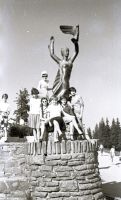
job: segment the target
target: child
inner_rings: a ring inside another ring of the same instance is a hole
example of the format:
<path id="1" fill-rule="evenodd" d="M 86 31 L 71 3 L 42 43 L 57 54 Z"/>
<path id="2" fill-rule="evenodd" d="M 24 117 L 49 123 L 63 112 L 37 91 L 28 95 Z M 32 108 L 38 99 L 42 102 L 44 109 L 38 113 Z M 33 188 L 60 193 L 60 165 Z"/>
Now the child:
<path id="1" fill-rule="evenodd" d="M 45 97 L 44 96 L 41 100 L 41 104 L 40 115 L 40 125 L 41 133 L 40 140 L 44 139 L 43 138 L 44 133 L 46 133 L 47 129 L 46 131 L 46 126 L 45 126 L 48 121 L 47 119 L 48 117 L 48 109 L 47 111 L 48 105 L 48 99 Z"/>
<path id="2" fill-rule="evenodd" d="M 80 135 L 84 138 L 82 131 L 79 129 L 77 122 L 72 109 L 68 104 L 67 102 L 67 98 L 64 96 L 63 95 L 60 99 L 62 108 L 64 113 L 64 115 L 63 119 L 66 124 L 68 124 L 69 122 L 70 126 L 70 135 L 72 140 L 73 140 L 74 128 L 75 128 Z"/>
<path id="3" fill-rule="evenodd" d="M 8 99 L 8 94 L 3 94 L 2 97 L 2 101 L 0 103 L 0 126 L 3 127 L 4 134 L 5 138 L 5 142 L 7 139 L 7 132 L 8 120 L 8 116 L 10 113 L 10 107 L 7 101 Z"/>
<path id="4" fill-rule="evenodd" d="M 47 79 L 48 77 L 48 73 L 45 71 L 44 70 L 41 74 L 41 80 L 39 82 L 37 89 L 38 89 L 40 98 L 45 97 L 49 98 L 47 97 L 49 97 L 48 90 L 51 90 L 51 88 L 49 88 L 49 80 Z"/>
<path id="5" fill-rule="evenodd" d="M 80 125 L 81 127 L 82 125 L 82 118 L 84 106 L 84 103 L 82 97 L 80 97 L 80 96 L 76 94 L 76 89 L 73 87 L 69 88 L 70 103 L 73 109 L 76 116 L 77 120 Z"/>
<path id="6" fill-rule="evenodd" d="M 51 103 L 48 107 L 48 112 L 49 116 L 48 121 L 49 119 L 49 125 L 54 127 L 54 142 L 58 142 L 59 140 L 58 136 L 63 135 L 63 131 L 65 130 L 65 124 L 62 118 L 62 111 L 63 113 L 61 106 L 58 102 L 58 98 L 55 96 L 51 98 Z"/>
<path id="7" fill-rule="evenodd" d="M 31 93 L 32 97 L 30 98 L 29 107 L 30 105 L 29 118 L 28 120 L 29 128 L 30 126 L 33 130 L 34 140 L 35 142 L 39 141 L 40 135 L 40 99 L 38 97 L 39 92 L 36 88 L 32 88 Z"/>

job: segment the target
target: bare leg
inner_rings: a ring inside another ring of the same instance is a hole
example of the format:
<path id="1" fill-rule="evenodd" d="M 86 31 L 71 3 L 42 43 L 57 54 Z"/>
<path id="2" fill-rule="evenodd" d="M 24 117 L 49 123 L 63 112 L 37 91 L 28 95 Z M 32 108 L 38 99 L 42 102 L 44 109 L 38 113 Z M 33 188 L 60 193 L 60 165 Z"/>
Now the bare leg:
<path id="1" fill-rule="evenodd" d="M 42 123 L 41 126 L 41 134 L 40 138 L 42 141 L 43 137 L 45 130 L 45 123 Z"/>
<path id="2" fill-rule="evenodd" d="M 74 126 L 78 132 L 78 133 L 82 135 L 82 131 L 80 130 L 76 121 L 76 120 L 74 116 L 72 119 L 72 122 Z"/>
<path id="3" fill-rule="evenodd" d="M 36 129 L 33 129 L 34 140 L 36 143 L 37 139 L 37 133 Z"/>
<path id="4" fill-rule="evenodd" d="M 73 122 L 70 122 L 70 137 L 72 141 L 73 139 L 74 127 Z"/>
<path id="5" fill-rule="evenodd" d="M 39 143 L 40 135 L 40 131 L 41 130 L 37 129 L 37 140 Z"/>
<path id="6" fill-rule="evenodd" d="M 7 141 L 7 127 L 4 127 L 4 129 L 5 141 Z"/>
<path id="7" fill-rule="evenodd" d="M 58 122 L 55 120 L 53 121 L 54 127 L 54 140 L 55 142 L 59 140 L 58 139 L 57 132 L 60 136 L 62 133 L 59 126 Z"/>

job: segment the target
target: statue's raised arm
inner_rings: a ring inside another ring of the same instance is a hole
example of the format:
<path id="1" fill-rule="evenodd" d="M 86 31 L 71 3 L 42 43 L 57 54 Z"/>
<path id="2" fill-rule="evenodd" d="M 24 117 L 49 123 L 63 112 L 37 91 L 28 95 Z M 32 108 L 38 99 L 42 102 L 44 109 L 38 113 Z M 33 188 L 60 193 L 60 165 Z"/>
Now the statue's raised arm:
<path id="1" fill-rule="evenodd" d="M 49 47 L 50 55 L 58 64 L 59 68 L 53 85 L 53 92 L 55 96 L 56 94 L 59 98 L 64 95 L 67 95 L 67 99 L 68 97 L 68 90 L 70 86 L 69 84 L 71 73 L 73 67 L 73 63 L 78 54 L 79 50 L 78 44 L 79 36 L 79 26 L 73 27 L 75 26 L 68 26 L 62 25 L 64 26 L 60 26 L 61 31 L 66 34 L 70 34 L 74 36 L 73 37 L 71 40 L 74 44 L 75 48 L 74 55 L 71 57 L 69 57 L 69 48 L 61 49 L 62 60 L 55 55 L 54 50 L 54 37 L 51 37 L 50 39 L 50 43 Z"/>
<path id="2" fill-rule="evenodd" d="M 54 50 L 54 43 L 55 41 L 53 36 L 51 36 L 50 41 L 50 45 L 48 47 L 50 52 L 50 56 L 59 64 L 60 59 L 55 55 Z"/>

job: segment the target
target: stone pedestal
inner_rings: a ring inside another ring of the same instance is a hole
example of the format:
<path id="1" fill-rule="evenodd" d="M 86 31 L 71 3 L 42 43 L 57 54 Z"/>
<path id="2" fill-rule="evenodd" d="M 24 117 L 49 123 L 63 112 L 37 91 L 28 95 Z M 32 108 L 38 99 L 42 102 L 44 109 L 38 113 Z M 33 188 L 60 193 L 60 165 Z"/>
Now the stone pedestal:
<path id="1" fill-rule="evenodd" d="M 97 156 L 97 140 L 83 141 L 71 141 L 67 140 L 60 143 L 54 143 L 53 141 L 38 143 L 6 143 L 0 145 L 0 166 L 1 170 L 0 177 L 0 200 L 43 200 L 47 199 L 60 200 L 105 200 L 102 190 L 101 184 L 101 180 L 99 174 Z"/>

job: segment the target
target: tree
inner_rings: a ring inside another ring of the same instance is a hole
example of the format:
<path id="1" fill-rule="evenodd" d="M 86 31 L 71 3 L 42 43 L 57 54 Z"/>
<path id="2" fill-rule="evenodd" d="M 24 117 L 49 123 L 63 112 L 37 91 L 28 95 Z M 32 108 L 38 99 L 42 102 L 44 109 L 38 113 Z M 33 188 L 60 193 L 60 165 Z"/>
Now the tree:
<path id="1" fill-rule="evenodd" d="M 29 98 L 29 94 L 27 89 L 25 87 L 23 90 L 19 90 L 19 93 L 17 93 L 17 96 L 15 101 L 17 105 L 17 110 L 14 111 L 14 113 L 16 116 L 16 121 L 19 122 L 21 118 L 22 120 L 23 118 L 24 122 L 27 122 L 28 118 L 29 104 L 28 106 Z"/>
<path id="2" fill-rule="evenodd" d="M 110 141 L 111 145 L 114 145 L 116 149 L 118 146 L 118 142 L 120 130 L 120 124 L 118 118 L 116 122 L 114 118 L 112 121 L 111 130 L 111 134 Z"/>
<path id="3" fill-rule="evenodd" d="M 93 137 L 94 139 L 98 139 L 99 132 L 99 128 L 97 123 L 93 132 Z"/>
<path id="4" fill-rule="evenodd" d="M 98 138 L 100 140 L 100 144 L 101 142 L 104 146 L 104 142 L 105 138 L 104 140 L 105 127 L 105 123 L 103 118 L 102 118 L 99 124 Z"/>
<path id="5" fill-rule="evenodd" d="M 87 131 L 89 138 L 92 139 L 92 133 L 90 128 L 88 128 Z"/>
<path id="6" fill-rule="evenodd" d="M 109 121 L 107 117 L 106 119 L 105 130 L 103 134 L 103 144 L 105 148 L 110 148 L 111 144 L 110 146 L 110 137 L 111 131 L 110 130 Z"/>

